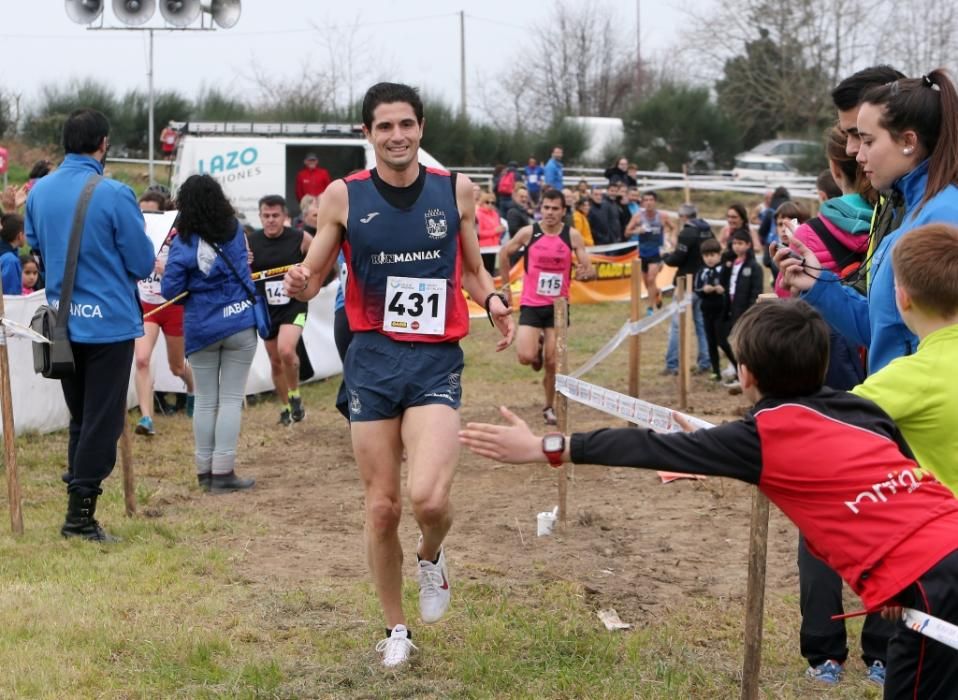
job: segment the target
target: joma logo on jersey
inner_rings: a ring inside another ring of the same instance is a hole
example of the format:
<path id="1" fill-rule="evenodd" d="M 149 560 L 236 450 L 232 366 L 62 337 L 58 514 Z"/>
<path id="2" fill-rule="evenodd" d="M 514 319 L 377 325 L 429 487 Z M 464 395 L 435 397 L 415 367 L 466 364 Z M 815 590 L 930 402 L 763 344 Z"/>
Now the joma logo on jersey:
<path id="1" fill-rule="evenodd" d="M 389 264 L 435 260 L 440 258 L 440 250 L 431 250 L 429 251 L 401 252 L 402 253 L 388 253 L 384 252 L 376 253 L 371 256 L 371 263 L 375 265 Z"/>
<path id="2" fill-rule="evenodd" d="M 428 209 L 425 214 L 426 233 L 429 237 L 435 239 L 442 239 L 447 235 L 448 229 L 445 211 L 441 209 Z"/>

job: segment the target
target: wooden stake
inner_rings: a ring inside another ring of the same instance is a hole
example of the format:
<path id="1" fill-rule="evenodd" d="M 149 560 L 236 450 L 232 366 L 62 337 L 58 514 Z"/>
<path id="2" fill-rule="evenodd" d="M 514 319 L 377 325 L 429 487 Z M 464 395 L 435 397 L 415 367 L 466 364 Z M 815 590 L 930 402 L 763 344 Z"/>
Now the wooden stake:
<path id="1" fill-rule="evenodd" d="M 635 398 L 639 397 L 641 349 L 640 335 L 631 335 L 629 341 L 629 395 Z M 631 271 L 631 312 L 630 317 L 631 321 L 638 321 L 641 317 L 642 302 L 641 297 L 641 265 L 639 259 L 632 260 Z"/>
<path id="2" fill-rule="evenodd" d="M 764 600 L 767 564 L 767 553 L 769 510 L 769 502 L 766 496 L 756 488 L 753 495 L 750 527 L 745 629 L 745 651 L 741 692 L 741 700 L 757 700 L 759 693 L 763 631 Z M 766 303 L 777 299 L 776 294 L 762 294 L 757 301 Z"/>
<path id="3" fill-rule="evenodd" d="M 688 165 L 683 165 L 684 193 L 684 203 L 691 203 L 690 187 L 688 173 Z"/>
<path id="4" fill-rule="evenodd" d="M 557 373 L 566 374 L 568 370 L 567 345 L 568 337 L 568 301 L 564 298 L 559 298 L 554 301 L 554 315 L 556 335 Z M 558 519 L 561 526 L 566 525 L 567 511 L 568 470 L 566 463 L 557 469 L 558 475 Z M 557 420 L 557 431 L 568 434 L 568 399 L 563 395 L 556 391 L 555 400 L 555 408 Z"/>
<path id="5" fill-rule="evenodd" d="M 123 485 L 125 505 L 125 512 L 128 517 L 133 517 L 136 513 L 136 503 L 135 484 L 133 468 L 133 464 L 132 443 L 128 418 L 124 411 L 124 429 L 119 442 L 122 469 Z"/>
<path id="6" fill-rule="evenodd" d="M 690 305 L 679 311 L 679 331 L 678 346 L 679 360 L 678 373 L 679 395 L 679 407 L 684 410 L 688 409 L 689 361 L 689 340 L 692 310 Z M 682 276 L 676 282 L 676 299 L 681 303 L 689 293 L 688 276 Z"/>
<path id="7" fill-rule="evenodd" d="M 8 355 L 6 341 L 5 329 L 0 326 L 0 410 L 2 410 L 2 423 L 7 487 L 11 526 L 12 532 L 16 535 L 23 535 L 23 525 L 21 503 L 21 494 L 18 476 L 15 429 Z M 4 310 L 2 288 L 2 283 L 0 283 L 0 317 L 4 316 Z"/>

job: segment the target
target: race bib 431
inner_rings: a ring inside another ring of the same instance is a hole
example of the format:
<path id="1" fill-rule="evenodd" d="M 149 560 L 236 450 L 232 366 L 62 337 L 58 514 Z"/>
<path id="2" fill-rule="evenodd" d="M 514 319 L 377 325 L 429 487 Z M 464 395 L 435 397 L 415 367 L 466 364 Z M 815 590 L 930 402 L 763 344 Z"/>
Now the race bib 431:
<path id="1" fill-rule="evenodd" d="M 396 333 L 410 333 L 432 335 L 443 335 L 445 330 L 445 312 L 447 283 L 445 279 L 430 279 L 389 276 L 387 280 L 383 326 L 384 331 Z"/>

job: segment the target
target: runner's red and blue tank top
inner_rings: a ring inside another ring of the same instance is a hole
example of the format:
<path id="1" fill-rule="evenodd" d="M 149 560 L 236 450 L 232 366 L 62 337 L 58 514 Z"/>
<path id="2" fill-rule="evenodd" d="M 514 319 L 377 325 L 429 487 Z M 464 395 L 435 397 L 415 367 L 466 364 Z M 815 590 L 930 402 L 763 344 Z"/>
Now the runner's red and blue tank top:
<path id="1" fill-rule="evenodd" d="M 525 272 L 520 302 L 521 306 L 551 306 L 556 298 L 563 297 L 568 299 L 573 250 L 571 242 L 569 225 L 565 224 L 559 234 L 546 234 L 537 222 L 533 227 L 533 233 L 524 255 Z"/>
<path id="2" fill-rule="evenodd" d="M 467 334 L 469 326 L 468 308 L 461 288 L 461 252 L 459 242 L 460 217 L 455 194 L 455 180 L 450 172 L 427 167 L 421 193 L 409 209 L 401 209 L 390 204 L 377 188 L 370 170 L 358 172 L 345 179 L 348 193 L 348 214 L 343 249 L 348 271 L 344 306 L 352 332 L 377 331 L 397 341 L 438 343 L 458 341 Z"/>

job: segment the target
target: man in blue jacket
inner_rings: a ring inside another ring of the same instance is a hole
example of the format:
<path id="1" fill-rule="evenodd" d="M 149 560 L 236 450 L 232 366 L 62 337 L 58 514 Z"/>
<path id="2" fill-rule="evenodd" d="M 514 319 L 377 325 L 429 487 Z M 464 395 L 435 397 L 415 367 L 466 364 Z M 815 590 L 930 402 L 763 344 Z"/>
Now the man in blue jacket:
<path id="1" fill-rule="evenodd" d="M 131 188 L 106 178 L 96 185 L 85 217 L 67 326 L 74 356 L 75 374 L 60 383 L 71 416 L 67 470 L 62 479 L 67 483 L 68 511 L 60 534 L 100 542 L 116 541 L 100 527 L 94 516 L 101 483 L 111 472 L 116 460 L 116 444 L 122 432 L 135 338 L 143 335 L 143 323 L 135 284 L 153 271 L 155 252 Z M 46 294 L 50 305 L 59 305 L 72 223 L 80 194 L 91 176 L 101 176 L 109 144 L 109 123 L 103 114 L 91 109 L 77 109 L 69 115 L 63 128 L 64 161 L 56 171 L 36 182 L 27 200 L 25 227 L 28 243 L 39 253 L 46 275 Z"/>
<path id="2" fill-rule="evenodd" d="M 549 187 L 559 190 L 563 189 L 564 173 L 562 159 L 564 154 L 562 146 L 557 145 L 553 148 L 551 157 L 544 167 L 544 184 Z"/>

